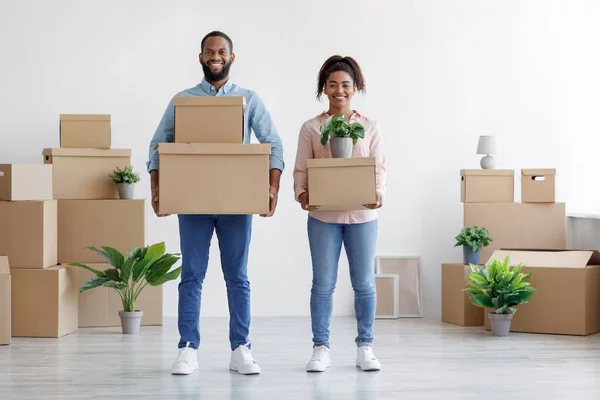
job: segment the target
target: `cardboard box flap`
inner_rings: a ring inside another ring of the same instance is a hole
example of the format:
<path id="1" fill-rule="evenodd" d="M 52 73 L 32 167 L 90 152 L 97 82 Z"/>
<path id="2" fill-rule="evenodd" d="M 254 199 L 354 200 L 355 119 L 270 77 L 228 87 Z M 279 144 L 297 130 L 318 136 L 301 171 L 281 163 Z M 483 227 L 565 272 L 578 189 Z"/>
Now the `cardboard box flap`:
<path id="1" fill-rule="evenodd" d="M 244 107 L 246 104 L 245 97 L 241 96 L 180 96 L 174 98 L 174 106 L 240 106 Z"/>
<path id="2" fill-rule="evenodd" d="M 270 144 L 239 144 L 217 143 L 158 143 L 158 152 L 163 155 L 168 154 L 197 155 L 262 155 L 271 153 L 271 148 Z"/>
<path id="3" fill-rule="evenodd" d="M 110 121 L 112 115 L 108 114 L 60 114 L 60 120 L 63 121 Z"/>
<path id="4" fill-rule="evenodd" d="M 50 156 L 73 157 L 131 157 L 131 149 L 102 149 L 80 148 L 49 148 L 43 150 L 43 156 Z"/>
<path id="5" fill-rule="evenodd" d="M 526 176 L 543 176 L 556 175 L 556 169 L 522 169 L 522 174 Z"/>
<path id="6" fill-rule="evenodd" d="M 9 261 L 7 256 L 0 256 L 0 274 L 10 274 Z"/>
<path id="7" fill-rule="evenodd" d="M 307 168 L 319 168 L 340 167 L 373 166 L 375 165 L 376 161 L 375 157 L 359 157 L 355 158 L 333 158 L 311 159 L 307 159 Z"/>
<path id="8" fill-rule="evenodd" d="M 595 250 L 570 250 L 536 249 L 503 249 L 494 251 L 488 262 L 494 259 L 501 261 L 508 255 L 511 267 L 521 263 L 529 267 L 571 268 L 578 268 L 582 269 L 589 265 L 600 265 L 600 253 Z"/>
<path id="9" fill-rule="evenodd" d="M 514 176 L 514 170 L 489 169 L 464 169 L 460 171 L 461 176 Z"/>

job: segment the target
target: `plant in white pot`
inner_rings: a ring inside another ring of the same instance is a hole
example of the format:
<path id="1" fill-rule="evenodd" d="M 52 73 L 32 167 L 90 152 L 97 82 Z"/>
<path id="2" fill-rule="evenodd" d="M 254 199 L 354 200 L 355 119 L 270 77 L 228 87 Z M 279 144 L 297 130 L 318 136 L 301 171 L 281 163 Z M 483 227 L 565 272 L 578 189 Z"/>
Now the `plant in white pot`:
<path id="1" fill-rule="evenodd" d="M 321 126 L 321 144 L 325 146 L 329 140 L 331 152 L 333 158 L 348 158 L 352 157 L 353 146 L 357 143 L 358 139 L 364 139 L 364 128 L 359 122 L 348 123 L 345 119 L 344 113 L 337 116 L 329 118 L 325 125 Z"/>
<path id="2" fill-rule="evenodd" d="M 531 274 L 522 272 L 523 264 L 519 264 L 511 268 L 509 262 L 508 255 L 502 262 L 494 259 L 486 266 L 470 265 L 472 271 L 467 278 L 469 287 L 465 289 L 469 294 L 470 302 L 476 306 L 494 310 L 488 314 L 493 336 L 505 336 L 509 334 L 513 314 L 517 312 L 516 306 L 528 303 L 536 289 L 532 287 L 530 283 L 525 281 Z"/>
<path id="3" fill-rule="evenodd" d="M 480 263 L 480 259 L 481 249 L 489 245 L 493 240 L 487 229 L 481 226 L 475 225 L 475 226 L 463 228 L 457 236 L 455 237 L 456 243 L 454 247 L 463 246 L 463 262 L 466 264 L 474 264 L 476 265 Z"/>
<path id="4" fill-rule="evenodd" d="M 136 310 L 136 300 L 146 285 L 159 286 L 169 281 L 177 279 L 181 273 L 181 266 L 171 270 L 172 266 L 180 259 L 179 254 L 173 254 L 165 253 L 165 243 L 161 242 L 141 248 L 135 248 L 126 254 L 122 254 L 116 249 L 106 246 L 101 246 L 102 250 L 92 247 L 86 247 L 101 256 L 113 267 L 103 271 L 97 270 L 80 263 L 73 263 L 69 265 L 83 268 L 97 275 L 86 282 L 80 290 L 81 293 L 99 287 L 107 287 L 115 289 L 121 297 L 123 308 L 119 313 L 122 324 L 122 330 L 124 334 L 133 334 L 139 332 L 143 310 Z"/>
<path id="5" fill-rule="evenodd" d="M 133 166 L 127 166 L 122 169 L 117 167 L 110 176 L 117 185 L 119 196 L 122 199 L 133 199 L 135 190 L 135 184 L 140 181 L 139 173 L 133 171 Z"/>

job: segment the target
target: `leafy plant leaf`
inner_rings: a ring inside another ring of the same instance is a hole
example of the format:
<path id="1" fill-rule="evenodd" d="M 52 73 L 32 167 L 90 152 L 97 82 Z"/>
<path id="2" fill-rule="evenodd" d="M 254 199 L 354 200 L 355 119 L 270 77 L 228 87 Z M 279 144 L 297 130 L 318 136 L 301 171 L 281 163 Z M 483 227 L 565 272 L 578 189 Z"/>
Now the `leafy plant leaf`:
<path id="1" fill-rule="evenodd" d="M 180 276 L 181 272 L 181 267 L 179 267 L 168 273 L 161 276 L 158 276 L 158 275 L 154 277 L 150 280 L 147 282 L 152 286 L 158 286 L 163 284 L 167 282 L 168 281 L 176 279 Z"/>
<path id="2" fill-rule="evenodd" d="M 81 293 L 91 289 L 104 286 L 114 281 L 109 278 L 101 276 L 97 276 L 93 278 L 84 283 L 83 287 L 80 290 Z"/>
<path id="3" fill-rule="evenodd" d="M 96 276 L 101 277 L 106 277 L 106 273 L 107 272 L 94 269 L 86 265 L 79 263 L 71 263 L 70 266 L 74 266 L 82 268 L 87 270 L 95 274 Z"/>

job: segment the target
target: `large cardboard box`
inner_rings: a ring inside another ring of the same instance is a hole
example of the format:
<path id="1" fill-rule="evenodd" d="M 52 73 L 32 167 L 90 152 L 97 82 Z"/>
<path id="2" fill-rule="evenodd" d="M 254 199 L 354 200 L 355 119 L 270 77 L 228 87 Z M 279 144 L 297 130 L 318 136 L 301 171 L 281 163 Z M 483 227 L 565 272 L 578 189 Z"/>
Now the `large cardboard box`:
<path id="1" fill-rule="evenodd" d="M 49 267 L 57 264 L 57 200 L 47 200 L 45 201 L 18 201 L 14 202 L 0 201 L 0 254 L 8 256 L 11 264 L 11 268 L 26 269 L 36 269 Z"/>
<path id="2" fill-rule="evenodd" d="M 468 170 L 461 170 L 461 201 L 465 203 L 510 203 L 514 202 L 514 170 L 478 169 Z"/>
<path id="3" fill-rule="evenodd" d="M 110 246 L 123 253 L 127 252 L 136 247 L 142 247 L 146 245 L 145 234 L 145 200 L 141 199 L 133 200 L 58 200 L 58 259 L 60 264 L 66 264 L 75 262 L 84 263 L 101 263 L 105 260 L 85 247 L 89 246 L 97 247 Z"/>
<path id="4" fill-rule="evenodd" d="M 175 97 L 174 102 L 175 115 L 174 132 L 174 142 L 179 143 L 223 143 L 242 144 L 244 137 L 244 122 L 245 98 L 241 96 L 202 96 L 200 97 Z"/>
<path id="5" fill-rule="evenodd" d="M 117 187 L 110 176 L 116 167 L 123 168 L 131 164 L 131 149 L 109 149 L 105 150 L 95 149 L 55 148 L 51 149 L 43 149 L 44 163 L 53 165 L 53 186 L 55 199 L 118 199 Z"/>
<path id="6" fill-rule="evenodd" d="M 270 144 L 204 144 L 160 143 L 158 147 L 159 155 L 159 212 L 166 214 L 267 214 L 269 210 L 269 164 Z"/>
<path id="7" fill-rule="evenodd" d="M 0 256 L 0 345 L 6 345 L 11 343 L 11 279 L 8 256 Z"/>
<path id="8" fill-rule="evenodd" d="M 470 302 L 468 293 L 463 290 L 467 287 L 468 276 L 471 272 L 470 266 L 462 264 L 442 264 L 442 321 L 453 324 L 463 326 L 484 326 L 484 309 L 475 306 Z"/>
<path id="9" fill-rule="evenodd" d="M 562 249 L 566 247 L 566 212 L 564 203 L 465 203 L 464 208 L 464 227 L 480 225 L 486 228 L 495 240 L 481 251 L 481 260 L 488 260 L 493 251 L 502 248 L 535 248 Z"/>
<path id="10" fill-rule="evenodd" d="M 320 206 L 319 210 L 323 211 L 330 210 L 358 210 L 365 209 L 364 204 L 373 204 L 377 203 L 375 165 L 376 161 L 374 157 L 362 157 L 360 158 L 337 158 L 311 159 L 307 160 L 308 180 L 308 193 L 310 205 Z"/>
<path id="11" fill-rule="evenodd" d="M 12 337 L 61 337 L 70 333 L 77 331 L 78 327 L 78 299 L 77 272 L 74 267 L 64 266 L 54 266 L 49 268 L 33 270 L 12 269 Z"/>
<path id="12" fill-rule="evenodd" d="M 5 201 L 45 200 L 53 200 L 52 173 L 52 166 L 43 164 L 0 164 L 0 200 Z"/>
<path id="13" fill-rule="evenodd" d="M 111 145 L 111 115 L 95 114 L 91 115 L 85 114 L 60 114 L 60 148 L 80 148 L 103 149 L 110 149 Z"/>
<path id="14" fill-rule="evenodd" d="M 89 290 L 83 293 L 79 293 L 78 310 L 78 315 L 79 327 L 106 327 L 121 326 L 121 322 L 118 312 L 123 310 L 122 301 L 118 293 L 115 289 L 102 287 Z M 140 294 L 136 302 L 136 309 L 144 311 L 141 322 L 142 326 L 158 325 L 162 325 L 163 313 L 163 293 L 162 286 L 153 286 L 147 285 Z M 78 267 L 78 287 L 79 289 L 90 279 L 94 278 L 96 274 Z M 86 263 L 89 267 L 102 271 L 111 268 L 109 264 L 103 263 Z"/>
<path id="15" fill-rule="evenodd" d="M 511 324 L 511 332 L 522 332 L 573 335 L 588 335 L 600 332 L 600 253 L 596 251 L 562 250 L 503 250 L 494 252 L 493 257 L 503 260 L 508 254 L 510 258 L 510 265 L 524 264 L 523 272 L 533 274 L 527 279 L 536 290 L 529 303 L 518 306 Z M 485 310 L 485 329 L 490 329 L 488 314 L 491 310 Z"/>
<path id="16" fill-rule="evenodd" d="M 522 203 L 543 203 L 547 202 L 551 203 L 555 202 L 555 181 L 556 169 L 523 169 L 521 176 L 521 183 Z"/>

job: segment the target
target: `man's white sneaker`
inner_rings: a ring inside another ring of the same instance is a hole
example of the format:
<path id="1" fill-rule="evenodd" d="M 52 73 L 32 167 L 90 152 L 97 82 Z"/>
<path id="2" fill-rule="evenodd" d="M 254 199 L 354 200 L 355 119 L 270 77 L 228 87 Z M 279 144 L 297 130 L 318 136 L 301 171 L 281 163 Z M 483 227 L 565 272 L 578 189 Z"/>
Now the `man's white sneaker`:
<path id="1" fill-rule="evenodd" d="M 378 371 L 382 368 L 377 358 L 373 354 L 371 347 L 366 346 L 362 346 L 357 349 L 357 360 L 356 365 L 364 371 Z"/>
<path id="2" fill-rule="evenodd" d="M 189 347 L 189 341 L 184 348 L 180 348 L 178 354 L 177 358 L 172 366 L 172 375 L 186 375 L 191 374 L 194 370 L 198 369 L 197 350 L 193 348 Z"/>
<path id="3" fill-rule="evenodd" d="M 230 364 L 230 369 L 238 372 L 244 375 L 260 374 L 261 370 L 259 366 L 253 358 L 251 352 L 249 348 L 245 346 L 240 346 L 232 352 Z"/>
<path id="4" fill-rule="evenodd" d="M 330 350 L 327 346 L 317 346 L 313 348 L 313 353 L 312 357 L 306 366 L 306 372 L 324 372 L 327 368 L 331 367 Z"/>

